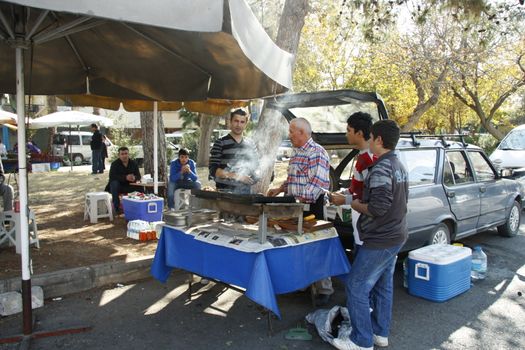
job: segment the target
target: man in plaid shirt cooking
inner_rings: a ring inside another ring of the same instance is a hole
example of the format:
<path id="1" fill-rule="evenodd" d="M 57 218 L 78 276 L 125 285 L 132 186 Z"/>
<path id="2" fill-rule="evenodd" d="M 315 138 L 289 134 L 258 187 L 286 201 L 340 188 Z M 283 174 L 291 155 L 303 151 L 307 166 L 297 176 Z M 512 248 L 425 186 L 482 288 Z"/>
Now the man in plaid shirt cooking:
<path id="1" fill-rule="evenodd" d="M 289 132 L 289 137 L 294 148 L 294 151 L 289 162 L 287 180 L 279 187 L 268 190 L 268 196 L 275 196 L 283 192 L 294 197 L 301 202 L 309 204 L 309 211 L 305 211 L 305 215 L 315 214 L 316 219 L 321 220 L 325 219 L 324 214 L 325 195 L 329 189 L 330 180 L 329 175 L 330 164 L 329 163 L 329 157 L 325 149 L 314 141 L 311 137 L 312 132 L 310 123 L 305 118 L 297 118 L 290 121 Z M 316 302 L 319 307 L 328 303 L 330 295 L 334 292 L 332 287 L 331 280 L 327 278 L 316 283 L 316 287 L 318 295 Z"/>

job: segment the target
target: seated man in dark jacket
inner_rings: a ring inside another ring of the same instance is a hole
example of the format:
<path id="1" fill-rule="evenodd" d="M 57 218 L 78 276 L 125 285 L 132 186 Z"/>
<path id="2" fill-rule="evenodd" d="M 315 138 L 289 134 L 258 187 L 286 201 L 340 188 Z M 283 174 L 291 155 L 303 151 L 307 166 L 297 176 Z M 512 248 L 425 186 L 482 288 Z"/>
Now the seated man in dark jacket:
<path id="1" fill-rule="evenodd" d="M 120 206 L 119 193 L 128 193 L 136 190 L 129 184 L 137 182 L 141 179 L 139 168 L 136 162 L 129 158 L 129 149 L 126 147 L 120 147 L 118 150 L 119 159 L 115 160 L 111 164 L 109 175 L 109 182 L 105 190 L 110 192 L 112 196 L 113 205 L 116 214 L 120 214 Z"/>

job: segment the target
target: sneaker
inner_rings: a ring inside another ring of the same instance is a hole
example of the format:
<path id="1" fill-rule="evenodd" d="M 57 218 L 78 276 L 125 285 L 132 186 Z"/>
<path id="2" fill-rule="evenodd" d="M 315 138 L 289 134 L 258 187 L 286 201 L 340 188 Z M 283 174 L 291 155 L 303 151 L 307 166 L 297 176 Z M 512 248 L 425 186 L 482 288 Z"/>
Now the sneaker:
<path id="1" fill-rule="evenodd" d="M 209 280 L 205 278 L 201 278 L 200 283 L 200 284 L 205 285 L 209 284 Z"/>
<path id="2" fill-rule="evenodd" d="M 175 208 L 169 208 L 170 213 L 171 212 L 175 212 L 176 211 Z"/>
<path id="3" fill-rule="evenodd" d="M 375 345 L 379 347 L 388 347 L 388 337 L 379 336 L 374 334 L 373 337 L 374 345 Z"/>
<path id="4" fill-rule="evenodd" d="M 329 303 L 330 299 L 330 295 L 326 294 L 320 294 L 316 296 L 315 302 L 315 306 L 320 307 L 325 306 Z"/>
<path id="5" fill-rule="evenodd" d="M 343 339 L 339 338 L 334 338 L 333 341 L 332 345 L 338 349 L 341 350 L 373 350 L 373 347 L 361 347 L 356 344 L 348 338 Z"/>

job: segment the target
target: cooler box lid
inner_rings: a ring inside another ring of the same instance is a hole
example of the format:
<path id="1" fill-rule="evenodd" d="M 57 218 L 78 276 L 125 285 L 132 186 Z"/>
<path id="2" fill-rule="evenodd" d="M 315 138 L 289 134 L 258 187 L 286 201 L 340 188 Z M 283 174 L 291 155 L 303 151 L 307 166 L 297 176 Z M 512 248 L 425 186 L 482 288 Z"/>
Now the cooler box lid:
<path id="1" fill-rule="evenodd" d="M 160 197 L 159 198 L 147 199 L 139 199 L 131 198 L 127 196 L 123 196 L 122 199 L 128 201 L 138 203 L 145 203 L 155 201 L 164 201 L 164 199 Z"/>
<path id="2" fill-rule="evenodd" d="M 409 252 L 409 259 L 440 265 L 444 265 L 452 263 L 463 259 L 467 257 L 471 256 L 472 252 L 470 248 L 451 245 L 439 244 L 435 244 L 433 245 L 429 245 Z"/>

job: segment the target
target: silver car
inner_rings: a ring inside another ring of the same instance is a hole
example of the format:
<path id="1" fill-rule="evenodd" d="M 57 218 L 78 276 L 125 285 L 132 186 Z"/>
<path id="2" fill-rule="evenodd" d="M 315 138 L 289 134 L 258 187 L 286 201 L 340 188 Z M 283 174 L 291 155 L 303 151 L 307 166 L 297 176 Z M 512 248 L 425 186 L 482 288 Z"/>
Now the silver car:
<path id="1" fill-rule="evenodd" d="M 457 141 L 448 141 L 442 136 L 423 136 L 413 132 L 398 143 L 397 150 L 409 173 L 409 195 L 407 219 L 409 230 L 409 239 L 402 250 L 410 250 L 429 244 L 446 243 L 496 227 L 501 235 L 509 237 L 518 234 L 524 202 L 525 192 L 521 183 L 511 179 L 503 178 L 480 147 L 464 143 L 462 137 L 458 135 Z M 303 117 L 309 120 L 313 129 L 313 139 L 327 149 L 332 156 L 330 162 L 331 191 L 348 187 L 351 180 L 354 156 L 359 152 L 348 145 L 345 134 L 347 117 L 356 111 L 371 113 L 373 120 L 388 119 L 387 111 L 380 96 L 372 92 L 361 92 L 353 90 L 341 90 L 312 93 L 291 94 L 267 100 L 267 106 L 280 112 L 289 121 L 297 117 Z M 334 222 L 344 246 L 352 247 L 353 242 L 351 222 L 344 222 L 336 215 Z"/>

